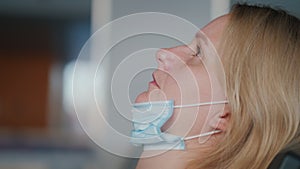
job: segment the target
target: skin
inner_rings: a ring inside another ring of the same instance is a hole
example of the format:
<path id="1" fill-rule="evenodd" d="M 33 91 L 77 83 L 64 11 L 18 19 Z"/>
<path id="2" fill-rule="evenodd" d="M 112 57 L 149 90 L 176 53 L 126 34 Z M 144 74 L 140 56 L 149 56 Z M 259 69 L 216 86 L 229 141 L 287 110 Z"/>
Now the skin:
<path id="1" fill-rule="evenodd" d="M 214 60 L 209 60 L 210 58 L 197 50 L 198 46 L 205 47 L 200 43 L 201 39 L 205 39 L 200 31 L 202 31 L 211 42 L 220 55 L 220 41 L 222 34 L 230 15 L 224 15 L 214 20 L 201 29 L 195 36 L 192 42 L 188 45 L 179 46 L 172 48 L 162 49 L 157 52 L 156 57 L 158 64 L 158 68 L 153 74 L 154 81 L 149 83 L 148 90 L 140 94 L 136 99 L 136 103 L 151 101 L 174 100 L 176 105 L 189 104 L 204 102 L 226 100 L 225 95 L 221 83 L 215 82 L 210 79 L 214 78 L 218 79 L 218 74 L 211 73 L 214 67 L 208 71 L 204 66 L 214 62 Z M 229 108 L 223 104 L 222 105 L 204 106 L 189 108 L 175 109 L 173 115 L 162 128 L 162 131 L 166 131 L 172 134 L 183 136 L 191 136 L 216 129 L 226 131 L 226 125 L 229 115 Z M 208 147 L 212 146 L 222 136 L 223 132 L 208 138 L 203 144 L 199 144 L 199 140 L 195 139 L 185 142 L 186 146 L 186 151 L 172 150 L 165 152 L 152 151 L 144 152 L 141 157 L 136 168 L 139 169 L 162 168 L 167 169 L 181 169 L 186 167 L 188 160 L 193 158 L 193 150 L 203 150 L 203 155 Z M 208 113 L 211 108 L 215 109 L 217 113 Z M 142 158 L 152 154 L 150 153 L 159 154 L 152 157 Z M 214 95 L 212 95 L 212 88 L 214 88 Z M 199 152 L 196 153 L 199 157 Z"/>

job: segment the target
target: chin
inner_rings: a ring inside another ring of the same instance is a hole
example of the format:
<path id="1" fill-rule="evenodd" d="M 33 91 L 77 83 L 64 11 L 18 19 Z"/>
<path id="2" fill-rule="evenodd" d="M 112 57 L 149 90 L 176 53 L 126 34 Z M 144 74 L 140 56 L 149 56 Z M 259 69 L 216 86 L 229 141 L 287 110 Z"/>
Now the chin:
<path id="1" fill-rule="evenodd" d="M 140 94 L 136 97 L 135 102 L 136 103 L 147 102 L 148 101 L 148 97 L 147 92 L 144 92 Z"/>

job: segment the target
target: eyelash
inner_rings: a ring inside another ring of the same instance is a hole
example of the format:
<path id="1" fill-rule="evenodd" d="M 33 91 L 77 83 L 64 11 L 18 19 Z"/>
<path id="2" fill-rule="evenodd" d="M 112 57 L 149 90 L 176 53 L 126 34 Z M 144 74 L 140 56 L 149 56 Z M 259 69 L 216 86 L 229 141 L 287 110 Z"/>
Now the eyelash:
<path id="1" fill-rule="evenodd" d="M 201 54 L 201 49 L 198 45 L 196 48 L 196 51 L 195 56 L 202 57 L 200 56 Z"/>

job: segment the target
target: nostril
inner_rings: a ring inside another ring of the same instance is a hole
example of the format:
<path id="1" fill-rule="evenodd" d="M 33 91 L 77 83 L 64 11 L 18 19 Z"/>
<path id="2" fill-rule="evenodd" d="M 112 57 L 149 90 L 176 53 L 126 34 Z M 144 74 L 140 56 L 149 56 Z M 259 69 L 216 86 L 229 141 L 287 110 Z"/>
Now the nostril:
<path id="1" fill-rule="evenodd" d="M 156 57 L 159 62 L 164 62 L 164 59 L 165 61 L 167 57 L 167 53 L 162 49 L 161 49 L 157 52 Z"/>
<path id="2" fill-rule="evenodd" d="M 158 68 L 164 70 L 166 69 L 166 63 L 167 55 L 165 50 L 161 49 L 157 51 L 156 56 L 156 60 L 158 64 Z"/>

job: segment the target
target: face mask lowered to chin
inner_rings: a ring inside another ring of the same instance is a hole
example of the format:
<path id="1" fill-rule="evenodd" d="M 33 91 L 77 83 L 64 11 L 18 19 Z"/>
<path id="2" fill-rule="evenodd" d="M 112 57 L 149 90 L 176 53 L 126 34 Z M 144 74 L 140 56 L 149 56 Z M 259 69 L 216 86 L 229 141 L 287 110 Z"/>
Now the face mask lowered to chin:
<path id="1" fill-rule="evenodd" d="M 229 103 L 226 101 L 208 102 L 195 104 L 174 106 L 174 100 L 169 100 L 167 101 L 163 101 L 149 102 L 139 103 L 133 104 L 132 113 L 132 119 L 134 128 L 131 133 L 131 138 L 130 142 L 135 145 L 140 146 L 144 146 L 144 150 L 167 150 L 171 149 L 176 150 L 185 150 L 185 143 L 184 141 L 206 136 L 207 136 L 221 132 L 220 130 L 215 130 L 197 135 L 194 136 L 184 137 L 173 135 L 169 133 L 161 131 L 161 127 L 166 123 L 168 119 L 172 116 L 174 108 L 180 108 L 202 106 L 206 105 L 221 104 Z"/>

